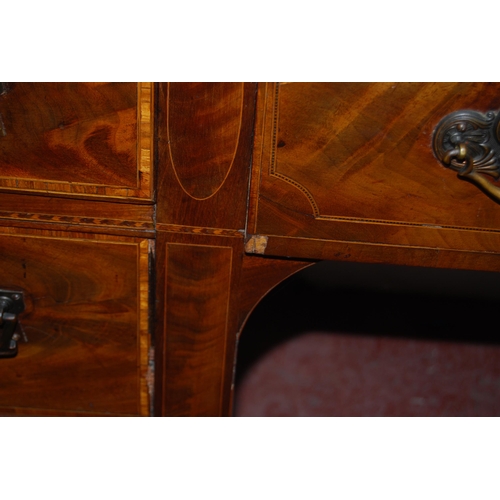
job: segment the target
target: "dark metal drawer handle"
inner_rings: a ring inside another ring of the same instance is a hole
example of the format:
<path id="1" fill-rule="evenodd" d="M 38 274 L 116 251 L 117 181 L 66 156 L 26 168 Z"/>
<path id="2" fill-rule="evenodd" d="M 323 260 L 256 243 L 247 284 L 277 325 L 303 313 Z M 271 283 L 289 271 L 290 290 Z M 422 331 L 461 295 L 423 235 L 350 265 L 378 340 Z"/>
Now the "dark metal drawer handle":
<path id="1" fill-rule="evenodd" d="M 492 183 L 485 175 L 489 176 L 496 181 L 500 176 L 500 136 L 499 132 L 500 114 L 490 111 L 484 114 L 476 111 L 462 110 L 447 115 L 437 126 L 433 138 L 433 148 L 435 156 L 444 166 L 457 172 L 457 176 L 474 184 L 496 202 L 500 204 L 500 187 Z"/>
<path id="2" fill-rule="evenodd" d="M 12 90 L 12 84 L 8 83 L 0 83 L 0 97 L 5 95 Z M 0 137 L 8 135 L 4 125 L 2 116 L 0 113 Z"/>
<path id="3" fill-rule="evenodd" d="M 16 356 L 18 352 L 17 342 L 21 337 L 23 333 L 18 320 L 18 315 L 24 311 L 25 307 L 23 291 L 0 289 L 0 358 L 11 358 Z M 20 333 L 16 330 L 21 329 Z"/>

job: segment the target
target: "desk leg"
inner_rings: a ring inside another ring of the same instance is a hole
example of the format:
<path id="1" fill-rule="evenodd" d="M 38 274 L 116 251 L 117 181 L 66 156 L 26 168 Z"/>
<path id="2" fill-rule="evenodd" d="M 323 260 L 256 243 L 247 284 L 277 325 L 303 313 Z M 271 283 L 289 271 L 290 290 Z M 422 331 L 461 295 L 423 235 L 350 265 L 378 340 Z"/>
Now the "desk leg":
<path id="1" fill-rule="evenodd" d="M 161 232 L 158 237 L 156 313 L 157 325 L 155 340 L 155 414 L 160 416 L 230 416 L 232 403 L 232 388 L 237 337 L 249 313 L 262 297 L 279 282 L 300 269 L 309 266 L 311 262 L 269 259 L 244 255 L 243 238 L 236 236 L 212 236 Z"/>

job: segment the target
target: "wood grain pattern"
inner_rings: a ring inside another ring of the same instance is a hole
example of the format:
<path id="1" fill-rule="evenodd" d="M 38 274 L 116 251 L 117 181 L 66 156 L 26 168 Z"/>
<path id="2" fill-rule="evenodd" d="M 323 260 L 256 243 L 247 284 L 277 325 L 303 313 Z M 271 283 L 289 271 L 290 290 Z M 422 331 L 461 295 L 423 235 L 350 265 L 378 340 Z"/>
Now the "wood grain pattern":
<path id="1" fill-rule="evenodd" d="M 2 118 L 4 133 L 0 141 L 0 189 L 46 193 L 57 193 L 86 196 L 148 199 L 152 198 L 152 174 L 151 163 L 153 94 L 151 84 L 119 83 L 102 84 L 80 83 L 14 83 L 11 92 L 0 97 L 0 114 Z"/>
<path id="2" fill-rule="evenodd" d="M 250 169 L 253 122 L 254 118 L 256 85 L 247 83 L 201 84 L 178 83 L 171 85 L 163 84 L 159 86 L 158 103 L 158 203 L 157 220 L 159 224 L 241 230 L 246 226 L 246 202 Z"/>
<path id="3" fill-rule="evenodd" d="M 64 225 L 67 230 L 72 225 L 77 230 L 81 230 L 81 226 L 86 226 L 93 229 L 105 228 L 105 230 L 121 229 L 120 230 L 135 229 L 150 230 L 154 229 L 154 207 L 150 205 L 140 205 L 129 203 L 112 203 L 103 201 L 64 199 L 53 197 L 37 196 L 13 193 L 0 193 L 0 219 L 11 220 L 14 225 L 22 222 L 51 223 L 58 225 Z"/>
<path id="4" fill-rule="evenodd" d="M 316 239 L 269 236 L 266 251 L 266 256 L 292 256 L 297 259 L 335 260 L 370 263 L 378 263 L 419 267 L 426 267 L 500 272 L 500 254 L 496 252 L 472 251 L 396 245 L 385 245 L 329 239 Z"/>
<path id="5" fill-rule="evenodd" d="M 140 405 L 139 414 L 143 416 L 154 415 L 154 383 L 153 379 L 154 373 L 154 351 L 151 341 L 151 329 L 150 320 L 152 315 L 151 310 L 151 306 L 152 302 L 151 297 L 151 273 L 152 261 L 154 254 L 155 245 L 154 241 L 148 240 L 139 241 L 137 268 L 138 290 L 137 298 L 138 322 L 137 321 L 138 329 L 137 333 L 138 339 L 139 391 Z"/>
<path id="6" fill-rule="evenodd" d="M 245 255 L 243 259 L 242 264 L 240 280 L 240 285 L 238 288 L 237 310 L 239 315 L 238 320 L 238 336 L 240 335 L 248 318 L 260 301 L 275 287 L 284 280 L 297 272 L 310 266 L 314 265 L 314 261 L 306 260 L 280 259 Z"/>
<path id="7" fill-rule="evenodd" d="M 169 83 L 167 90 L 167 128 L 171 166 L 180 185 L 188 195 L 198 200 L 210 198 L 217 192 L 225 181 L 234 163 L 242 125 L 243 97 L 244 90 L 243 83 L 227 83 Z"/>
<path id="8" fill-rule="evenodd" d="M 462 249 L 466 251 L 473 251 L 496 252 L 500 244 L 500 231 L 492 229 L 476 229 L 464 227 L 409 223 L 394 223 L 386 221 L 350 219 L 336 220 L 326 220 L 317 219 L 302 226 L 296 212 L 288 210 L 274 203 L 267 201 L 261 205 L 267 212 L 268 216 L 280 221 L 279 227 L 281 232 L 286 234 L 288 238 L 296 239 L 296 246 L 300 245 L 305 238 L 353 242 L 363 242 L 371 244 L 390 245 L 412 248 L 416 247 L 433 249 Z M 287 253 L 282 256 L 300 256 L 296 253 Z M 264 254 L 269 255 L 267 248 Z M 315 254 L 310 258 L 318 258 Z"/>
<path id="9" fill-rule="evenodd" d="M 453 110 L 470 108 L 482 111 L 500 108 L 499 86 L 492 84 L 473 84 L 306 83 L 285 85 L 264 85 L 260 86 L 254 155 L 256 166 L 253 178 L 249 227 L 252 234 L 355 241 L 474 250 L 491 250 L 497 243 L 490 233 L 500 228 L 500 209 L 471 185 L 456 182 L 433 156 L 431 144 L 433 130 L 442 117 Z"/>
<path id="10" fill-rule="evenodd" d="M 157 277 L 156 300 L 164 306 L 156 312 L 156 410 L 158 415 L 171 416 L 222 416 L 231 414 L 234 370 L 237 338 L 250 312 L 264 295 L 279 282 L 298 270 L 311 265 L 310 261 L 304 262 L 244 256 L 243 238 L 200 234 L 187 234 L 159 232 L 157 245 L 156 273 Z"/>
<path id="11" fill-rule="evenodd" d="M 140 239 L 49 231 L 30 231 L 12 227 L 0 229 L 0 249 L 3 264 L 0 270 L 0 283 L 4 286 L 22 287 L 26 295 L 26 310 L 20 319 L 28 338 L 28 343 L 22 343 L 17 357 L 0 363 L 0 412 L 32 413 L 39 410 L 42 414 L 46 411 L 125 415 L 149 415 L 149 394 L 146 381 L 148 368 L 149 334 L 148 290 L 149 276 L 149 242 Z"/>
<path id="12" fill-rule="evenodd" d="M 241 237 L 243 236 L 244 232 L 243 230 L 237 230 L 217 228 L 207 227 L 186 226 L 173 224 L 157 224 L 156 227 L 158 231 L 176 232 L 182 233 L 197 234 L 214 235 L 218 236 Z"/>
<path id="13" fill-rule="evenodd" d="M 138 139 L 137 143 L 138 165 L 138 190 L 136 196 L 147 199 L 153 199 L 154 195 L 154 185 L 155 181 L 154 176 L 154 112 L 155 100 L 154 83 L 141 82 L 136 85 L 138 85 L 138 100 L 137 104 L 138 110 Z"/>
<path id="14" fill-rule="evenodd" d="M 26 291 L 27 309 L 21 320 L 29 340 L 16 359 L 0 360 L 0 415 L 230 415 L 238 335 L 255 306 L 277 283 L 319 259 L 500 271 L 500 208 L 471 185 L 455 181 L 431 154 L 432 128 L 449 112 L 467 107 L 481 110 L 500 109 L 500 84 L 417 84 L 258 84 L 223 84 L 126 84 L 18 84 L 0 98 L 0 286 L 20 286 Z"/>
<path id="15" fill-rule="evenodd" d="M 166 336 L 164 359 L 168 359 L 164 372 L 165 402 L 165 412 L 170 415 L 195 415 L 215 416 L 221 414 L 223 381 L 224 375 L 231 274 L 232 247 L 213 247 L 173 243 L 168 243 L 166 250 L 166 273 L 165 308 L 167 316 L 165 320 Z M 175 356 L 169 355 L 169 351 L 175 351 Z"/>

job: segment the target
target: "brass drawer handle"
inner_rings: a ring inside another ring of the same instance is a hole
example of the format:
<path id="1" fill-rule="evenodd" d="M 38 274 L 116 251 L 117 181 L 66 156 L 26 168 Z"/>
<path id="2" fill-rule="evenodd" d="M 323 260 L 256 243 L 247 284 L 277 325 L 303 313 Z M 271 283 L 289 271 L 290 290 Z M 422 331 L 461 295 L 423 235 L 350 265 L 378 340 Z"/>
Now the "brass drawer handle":
<path id="1" fill-rule="evenodd" d="M 488 175 L 496 181 L 500 176 L 500 137 L 499 133 L 500 115 L 490 111 L 484 114 L 476 111 L 468 110 L 461 110 L 448 115 L 437 125 L 433 139 L 433 148 L 435 156 L 444 166 L 457 172 L 457 176 L 474 184 L 496 202 L 500 204 L 500 188 L 487 179 L 484 174 Z"/>
<path id="2" fill-rule="evenodd" d="M 23 291 L 0 289 L 0 358 L 11 358 L 16 356 L 18 352 L 17 342 L 23 333 L 18 320 L 18 315 L 24 311 L 25 307 Z M 20 329 L 21 333 L 16 332 Z"/>

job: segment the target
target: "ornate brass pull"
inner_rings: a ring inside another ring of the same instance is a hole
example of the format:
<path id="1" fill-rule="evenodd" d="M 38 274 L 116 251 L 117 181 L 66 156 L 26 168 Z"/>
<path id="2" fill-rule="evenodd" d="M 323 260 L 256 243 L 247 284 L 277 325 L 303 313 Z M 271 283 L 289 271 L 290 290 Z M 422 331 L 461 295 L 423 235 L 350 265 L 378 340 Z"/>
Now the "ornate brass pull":
<path id="1" fill-rule="evenodd" d="M 434 133 L 433 142 L 433 149 L 436 156 L 444 166 L 457 172 L 457 176 L 474 184 L 493 200 L 500 204 L 500 187 L 489 181 L 483 174 L 488 175 L 497 181 L 500 176 L 500 137 L 499 133 L 500 115 L 490 111 L 485 114 L 476 111 L 462 110 L 447 115 L 438 125 Z"/>
<path id="2" fill-rule="evenodd" d="M 23 292 L 15 290 L 0 290 L 0 358 L 8 358 L 15 357 L 18 352 L 17 340 L 21 339 L 21 335 L 15 331 L 21 326 L 18 322 L 18 316 L 25 308 Z"/>

